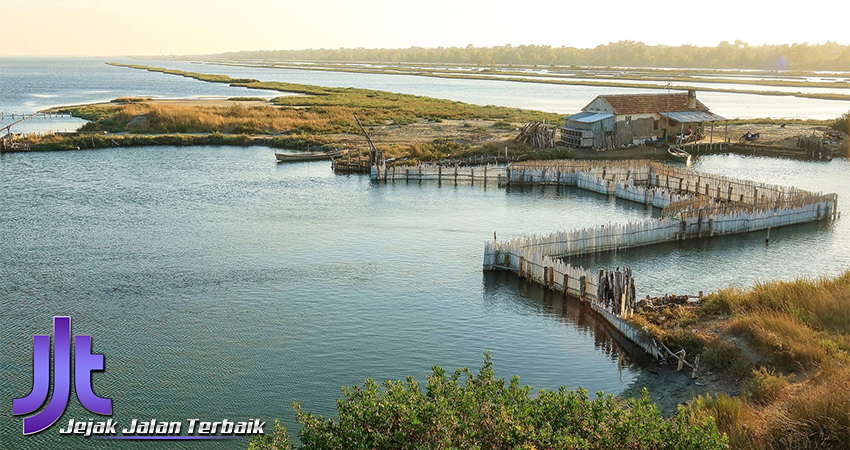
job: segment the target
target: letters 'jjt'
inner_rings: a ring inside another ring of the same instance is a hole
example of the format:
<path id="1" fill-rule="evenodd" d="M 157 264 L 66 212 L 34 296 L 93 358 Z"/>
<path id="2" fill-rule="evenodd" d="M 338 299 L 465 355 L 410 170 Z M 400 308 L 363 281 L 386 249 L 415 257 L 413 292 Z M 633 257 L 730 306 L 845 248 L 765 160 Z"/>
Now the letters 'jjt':
<path id="1" fill-rule="evenodd" d="M 54 383 L 53 394 L 49 404 L 40 412 L 23 420 L 23 433 L 27 435 L 39 432 L 49 427 L 59 419 L 67 406 L 70 393 L 70 376 L 71 342 L 70 317 L 54 317 Z M 76 393 L 81 404 L 92 413 L 104 415 L 112 415 L 111 399 L 99 397 L 93 393 L 91 385 L 91 372 L 103 370 L 104 358 L 102 354 L 91 354 L 91 335 L 75 335 L 74 377 Z M 27 414 L 37 410 L 43 405 L 49 392 L 50 374 L 50 335 L 34 335 L 33 340 L 33 385 L 31 393 L 26 397 L 13 399 L 13 415 Z"/>

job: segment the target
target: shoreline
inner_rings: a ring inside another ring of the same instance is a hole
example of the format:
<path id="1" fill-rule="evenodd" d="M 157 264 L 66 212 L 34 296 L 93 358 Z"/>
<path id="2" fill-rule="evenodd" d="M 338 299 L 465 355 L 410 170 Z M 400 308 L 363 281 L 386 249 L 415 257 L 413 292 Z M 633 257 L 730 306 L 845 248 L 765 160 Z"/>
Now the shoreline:
<path id="1" fill-rule="evenodd" d="M 621 77 L 599 77 L 599 81 L 595 80 L 572 80 L 566 77 L 528 73 L 505 72 L 495 75 L 480 75 L 472 71 L 447 74 L 431 72 L 410 67 L 398 67 L 391 70 L 384 68 L 371 69 L 347 67 L 343 65 L 337 67 L 319 66 L 306 67 L 302 65 L 287 63 L 256 64 L 199 60 L 207 64 L 239 67 L 301 70 L 352 73 L 419 76 L 432 78 L 481 80 L 581 86 L 627 88 L 644 89 L 667 89 L 667 84 L 645 84 L 612 81 L 617 79 L 632 80 L 663 81 L 660 79 L 625 76 Z M 789 92 L 746 89 L 734 89 L 718 87 L 696 87 L 685 84 L 670 85 L 671 90 L 697 90 L 705 92 L 716 92 L 742 94 L 776 96 L 788 96 L 833 101 L 850 101 L 850 94 Z M 728 80 L 714 81 L 710 79 L 695 79 L 689 81 L 710 84 L 728 84 L 783 87 L 819 87 L 833 89 L 850 89 L 850 87 L 843 85 L 830 85 L 826 83 L 811 83 L 797 82 L 779 83 L 775 82 L 755 83 L 744 82 L 740 80 Z M 673 79 L 677 83 L 688 83 L 683 79 Z"/>

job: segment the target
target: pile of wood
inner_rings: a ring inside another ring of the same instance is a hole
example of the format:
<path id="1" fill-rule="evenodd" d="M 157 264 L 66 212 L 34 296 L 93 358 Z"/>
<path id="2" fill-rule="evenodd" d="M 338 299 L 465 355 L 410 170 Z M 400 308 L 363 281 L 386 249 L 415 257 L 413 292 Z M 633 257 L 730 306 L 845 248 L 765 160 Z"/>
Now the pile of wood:
<path id="1" fill-rule="evenodd" d="M 513 141 L 518 144 L 527 144 L 536 149 L 549 148 L 554 148 L 556 141 L 556 132 L 557 128 L 551 127 L 544 122 L 532 122 L 525 125 L 522 129 L 519 134 Z"/>
<path id="2" fill-rule="evenodd" d="M 653 311 L 661 311 L 673 308 L 682 305 L 689 305 L 699 303 L 700 296 L 665 294 L 664 296 L 651 298 L 649 296 L 637 302 L 637 311 L 644 312 L 648 310 Z"/>
<path id="3" fill-rule="evenodd" d="M 624 268 L 621 273 L 619 266 L 613 271 L 599 268 L 597 288 L 597 299 L 604 307 L 613 312 L 620 317 L 628 318 L 635 309 L 635 284 L 631 268 Z"/>

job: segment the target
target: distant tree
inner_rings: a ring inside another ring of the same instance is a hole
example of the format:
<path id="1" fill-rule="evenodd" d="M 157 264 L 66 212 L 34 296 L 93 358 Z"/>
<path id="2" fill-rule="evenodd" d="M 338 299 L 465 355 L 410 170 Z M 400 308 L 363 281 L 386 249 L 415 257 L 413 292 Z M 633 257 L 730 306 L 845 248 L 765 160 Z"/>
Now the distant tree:
<path id="1" fill-rule="evenodd" d="M 464 47 L 432 48 L 412 47 L 404 49 L 323 49 L 233 52 L 209 56 L 233 59 L 340 61 L 368 61 L 478 64 L 481 60 L 486 64 L 524 64 L 614 66 L 709 68 L 824 70 L 846 71 L 850 65 L 850 46 L 831 42 L 820 44 L 767 45 L 753 46 L 739 39 L 731 43 L 724 41 L 714 47 L 648 45 L 634 41 L 621 41 L 598 46 L 592 49 L 582 49 L 570 47 L 530 46 L 475 47 L 471 44 Z"/>

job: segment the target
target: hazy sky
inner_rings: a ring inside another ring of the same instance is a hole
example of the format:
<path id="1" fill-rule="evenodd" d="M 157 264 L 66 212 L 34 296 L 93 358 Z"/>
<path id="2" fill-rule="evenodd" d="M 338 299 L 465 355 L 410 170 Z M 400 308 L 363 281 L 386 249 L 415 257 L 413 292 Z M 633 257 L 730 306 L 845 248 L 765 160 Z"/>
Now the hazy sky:
<path id="1" fill-rule="evenodd" d="M 715 0 L 710 2 L 550 0 L 526 1 L 436 0 L 281 1 L 255 0 L 0 0 L 0 56 L 88 56 L 200 54 L 230 51 L 350 47 L 387 48 L 454 46 L 485 46 L 535 44 L 540 45 L 588 47 L 627 39 L 651 44 L 715 46 L 722 41 L 742 40 L 751 44 L 823 43 L 829 40 L 850 45 L 850 2 L 843 0 L 824 0 L 793 8 L 782 2 Z"/>

